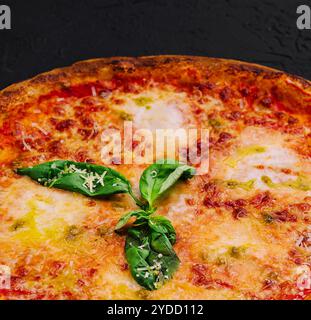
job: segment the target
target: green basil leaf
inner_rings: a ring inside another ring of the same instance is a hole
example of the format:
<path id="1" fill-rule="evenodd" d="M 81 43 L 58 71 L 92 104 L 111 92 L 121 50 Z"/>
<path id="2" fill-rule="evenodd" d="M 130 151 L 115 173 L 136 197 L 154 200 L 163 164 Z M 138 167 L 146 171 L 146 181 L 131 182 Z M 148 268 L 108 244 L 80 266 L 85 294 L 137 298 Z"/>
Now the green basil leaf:
<path id="1" fill-rule="evenodd" d="M 144 219 L 147 214 L 145 211 L 139 210 L 138 211 L 134 211 L 127 213 L 121 217 L 115 228 L 115 230 L 118 230 L 124 227 L 128 222 L 131 217 L 137 217 L 141 219 Z"/>
<path id="2" fill-rule="evenodd" d="M 170 255 L 174 253 L 174 251 L 170 241 L 166 235 L 162 233 L 158 233 L 158 232 L 153 231 L 151 232 L 150 241 L 150 245 L 152 249 L 156 252 L 167 255 Z"/>
<path id="3" fill-rule="evenodd" d="M 144 199 L 148 201 L 149 207 L 153 206 L 155 200 L 177 182 L 181 178 L 189 178 L 195 174 L 195 169 L 187 165 L 181 164 L 175 161 L 166 160 L 166 161 L 158 162 L 148 167 L 143 173 L 140 179 L 140 191 Z"/>
<path id="4" fill-rule="evenodd" d="M 145 278 L 146 271 L 150 269 L 150 266 L 147 259 L 150 253 L 149 237 L 143 229 L 132 228 L 128 230 L 128 235 L 126 239 L 125 250 L 126 258 L 132 275 L 136 282 L 145 288 L 149 290 L 154 290 L 155 288 L 154 283 L 156 282 L 156 278 L 155 274 L 151 273 Z"/>
<path id="5" fill-rule="evenodd" d="M 76 192 L 91 197 L 97 197 L 110 195 L 120 193 L 127 193 L 131 191 L 131 187 L 129 181 L 122 175 L 116 171 L 110 168 L 93 164 L 62 160 L 58 160 L 45 163 L 39 165 L 27 168 L 22 168 L 15 170 L 18 174 L 27 176 L 45 186 Z"/>
<path id="6" fill-rule="evenodd" d="M 172 247 L 171 243 L 165 234 L 156 232 L 147 225 L 137 227 L 133 227 L 128 230 L 128 235 L 126 241 L 125 250 L 126 256 L 130 269 L 132 275 L 137 282 L 147 290 L 154 290 L 158 289 L 163 285 L 165 281 L 169 280 L 177 269 L 180 262 Z"/>
<path id="7" fill-rule="evenodd" d="M 174 245 L 176 241 L 176 232 L 173 226 L 170 221 L 166 218 L 162 216 L 154 216 L 156 217 L 151 217 L 148 221 L 149 227 L 155 231 L 156 232 L 165 234 L 170 241 L 172 245 Z"/>

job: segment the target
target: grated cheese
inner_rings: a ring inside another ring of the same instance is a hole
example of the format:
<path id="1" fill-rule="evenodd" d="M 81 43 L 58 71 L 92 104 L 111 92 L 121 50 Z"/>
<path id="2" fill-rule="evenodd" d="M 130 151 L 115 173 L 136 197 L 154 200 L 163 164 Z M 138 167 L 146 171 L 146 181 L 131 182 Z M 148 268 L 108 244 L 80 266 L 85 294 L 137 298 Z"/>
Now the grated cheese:
<path id="1" fill-rule="evenodd" d="M 98 96 L 97 95 L 96 89 L 93 85 L 91 88 L 93 98 L 94 97 Z"/>
<path id="2" fill-rule="evenodd" d="M 44 135 L 48 135 L 49 134 L 46 130 L 41 127 L 36 123 L 32 123 L 31 126 L 37 129 L 43 133 Z"/>
<path id="3" fill-rule="evenodd" d="M 24 133 L 23 131 L 22 133 L 22 141 L 23 145 L 25 148 L 27 150 L 31 152 L 32 150 L 32 148 L 27 144 L 25 140 L 26 138 L 25 134 Z"/>

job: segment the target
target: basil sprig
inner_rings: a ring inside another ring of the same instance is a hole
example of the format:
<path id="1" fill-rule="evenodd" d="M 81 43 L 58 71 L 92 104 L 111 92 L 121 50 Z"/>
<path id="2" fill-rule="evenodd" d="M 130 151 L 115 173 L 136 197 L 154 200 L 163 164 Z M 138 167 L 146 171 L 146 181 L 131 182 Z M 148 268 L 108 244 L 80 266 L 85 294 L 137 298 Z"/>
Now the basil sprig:
<path id="1" fill-rule="evenodd" d="M 98 197 L 127 192 L 141 209 L 124 214 L 114 229 L 118 231 L 126 226 L 131 218 L 136 218 L 131 227 L 127 229 L 127 236 L 125 246 L 125 254 L 133 277 L 139 284 L 148 290 L 154 290 L 160 288 L 164 282 L 170 279 L 179 266 L 180 261 L 173 248 L 176 241 L 176 232 L 170 221 L 166 218 L 161 216 L 152 216 L 156 209 L 154 205 L 155 201 L 181 178 L 190 178 L 195 172 L 195 168 L 173 161 L 163 161 L 153 164 L 144 171 L 140 179 L 139 187 L 143 201 L 139 200 L 134 194 L 130 183 L 123 175 L 110 168 L 93 164 L 62 160 L 57 160 L 26 168 L 20 168 L 15 171 L 19 174 L 27 176 L 44 186 L 76 192 L 91 197 Z"/>
<path id="2" fill-rule="evenodd" d="M 161 216 L 151 216 L 156 210 L 154 203 L 160 196 L 177 182 L 181 178 L 190 178 L 195 172 L 194 168 L 174 161 L 161 161 L 163 162 L 153 164 L 144 171 L 140 179 L 140 191 L 143 198 L 148 202 L 148 206 L 140 207 L 144 210 L 135 211 L 125 214 L 119 221 L 115 229 L 117 231 L 125 226 L 132 217 L 136 218 L 135 222 L 127 231 L 127 237 L 125 247 L 125 253 L 132 275 L 137 282 L 147 290 L 154 290 L 160 288 L 166 281 L 170 279 L 178 268 L 180 261 L 173 248 L 176 241 L 176 233 L 174 228 L 170 221 L 166 218 Z"/>

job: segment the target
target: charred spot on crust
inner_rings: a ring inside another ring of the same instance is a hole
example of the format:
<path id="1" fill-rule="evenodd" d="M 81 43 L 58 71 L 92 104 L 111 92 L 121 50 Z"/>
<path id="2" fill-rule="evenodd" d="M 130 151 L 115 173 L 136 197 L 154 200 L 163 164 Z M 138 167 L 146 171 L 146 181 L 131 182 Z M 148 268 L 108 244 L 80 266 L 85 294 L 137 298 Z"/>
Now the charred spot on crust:
<path id="1" fill-rule="evenodd" d="M 48 83 L 52 83 L 57 82 L 64 78 L 66 78 L 66 73 L 62 71 L 58 72 L 52 71 L 51 73 L 47 73 L 40 75 L 37 76 L 31 80 L 31 83 L 37 85 L 35 84 Z"/>
<path id="2" fill-rule="evenodd" d="M 145 58 L 147 59 L 142 59 L 138 62 L 141 62 L 138 64 L 142 67 L 154 67 L 158 65 L 157 61 L 154 60 L 156 59 L 149 58 Z"/>

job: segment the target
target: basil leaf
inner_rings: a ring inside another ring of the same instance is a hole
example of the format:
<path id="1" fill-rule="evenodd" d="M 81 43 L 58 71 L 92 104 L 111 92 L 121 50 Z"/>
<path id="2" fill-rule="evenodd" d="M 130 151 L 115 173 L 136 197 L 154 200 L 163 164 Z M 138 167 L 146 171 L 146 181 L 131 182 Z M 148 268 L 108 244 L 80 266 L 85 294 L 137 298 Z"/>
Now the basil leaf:
<path id="1" fill-rule="evenodd" d="M 176 240 L 176 232 L 173 226 L 170 221 L 166 218 L 162 216 L 154 216 L 156 217 L 151 217 L 148 222 L 149 227 L 155 231 L 155 232 L 162 233 L 166 235 L 170 241 L 172 245 L 175 244 Z"/>
<path id="2" fill-rule="evenodd" d="M 166 280 L 170 279 L 178 267 L 180 262 L 172 246 L 176 240 L 176 232 L 169 220 L 161 216 L 152 217 L 140 215 L 139 219 L 143 220 L 149 224 L 145 223 L 139 226 L 136 225 L 128 230 L 128 235 L 125 248 L 126 256 L 132 274 L 135 279 L 140 285 L 149 290 L 154 290 L 160 288 Z"/>
<path id="3" fill-rule="evenodd" d="M 128 235 L 126 241 L 125 250 L 126 256 L 130 269 L 132 275 L 137 282 L 147 290 L 154 290 L 158 289 L 163 285 L 165 281 L 169 280 L 177 269 L 180 262 L 172 247 L 171 243 L 165 234 L 156 232 L 147 225 L 137 227 L 133 227 L 128 230 Z"/>
<path id="4" fill-rule="evenodd" d="M 148 201 L 149 207 L 153 206 L 155 200 L 177 182 L 181 178 L 189 178 L 195 174 L 195 169 L 187 165 L 181 164 L 175 161 L 162 161 L 154 164 L 148 167 L 143 173 L 140 179 L 140 191 L 144 199 Z"/>
<path id="5" fill-rule="evenodd" d="M 153 250 L 162 254 L 169 255 L 174 254 L 174 251 L 170 241 L 166 235 L 162 233 L 158 233 L 158 232 L 153 231 L 151 232 L 150 241 L 150 245 Z"/>
<path id="6" fill-rule="evenodd" d="M 130 268 L 131 273 L 136 282 L 145 288 L 149 290 L 155 290 L 154 284 L 156 280 L 155 274 L 151 273 L 149 277 L 145 277 L 146 271 L 151 269 L 147 259 L 150 254 L 151 248 L 150 250 L 149 239 L 147 233 L 142 229 L 132 228 L 128 230 L 128 235 L 126 239 L 125 250 L 126 258 Z"/>
<path id="7" fill-rule="evenodd" d="M 119 230 L 125 226 L 128 222 L 131 217 L 139 217 L 141 219 L 148 215 L 147 214 L 145 211 L 140 210 L 138 211 L 134 211 L 127 213 L 121 217 L 115 228 L 115 230 Z"/>
<path id="8" fill-rule="evenodd" d="M 65 190 L 73 191 L 91 197 L 97 197 L 110 195 L 120 193 L 127 193 L 131 191 L 131 187 L 129 181 L 122 175 L 116 171 L 110 168 L 93 164 L 62 160 L 58 160 L 50 162 L 44 163 L 33 167 L 16 169 L 18 174 L 27 176 L 43 185 L 47 187 L 52 187 Z"/>

